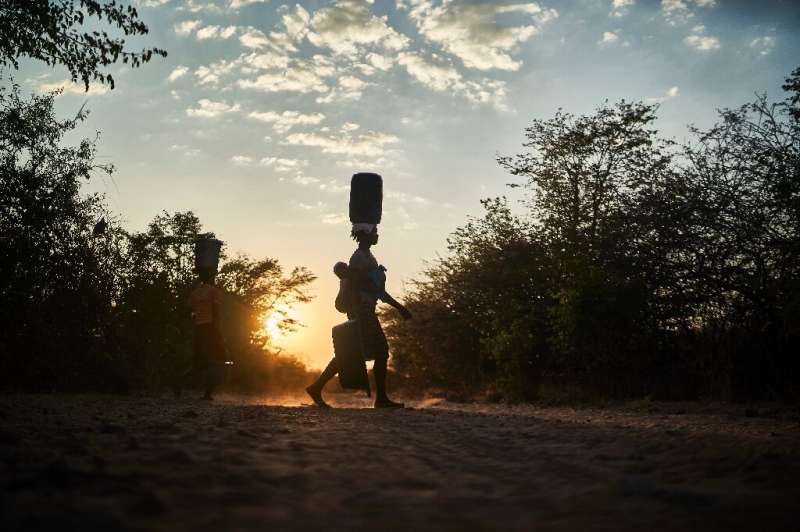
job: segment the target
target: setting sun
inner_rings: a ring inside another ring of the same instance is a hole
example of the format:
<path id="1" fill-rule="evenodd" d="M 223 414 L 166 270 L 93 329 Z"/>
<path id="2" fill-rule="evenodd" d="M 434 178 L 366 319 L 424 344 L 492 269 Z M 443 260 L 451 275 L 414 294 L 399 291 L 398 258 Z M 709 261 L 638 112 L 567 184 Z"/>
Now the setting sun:
<path id="1" fill-rule="evenodd" d="M 280 314 L 275 311 L 265 317 L 264 322 L 264 327 L 267 334 L 272 342 L 279 340 L 284 336 L 279 326 L 281 318 Z"/>
<path id="2" fill-rule="evenodd" d="M 286 328 L 287 322 L 297 323 L 302 322 L 298 309 L 294 307 L 279 307 L 266 314 L 263 319 L 263 328 L 265 333 L 269 338 L 269 342 L 278 347 L 286 348 L 288 343 L 296 342 L 296 337 L 300 331 L 291 327 Z"/>

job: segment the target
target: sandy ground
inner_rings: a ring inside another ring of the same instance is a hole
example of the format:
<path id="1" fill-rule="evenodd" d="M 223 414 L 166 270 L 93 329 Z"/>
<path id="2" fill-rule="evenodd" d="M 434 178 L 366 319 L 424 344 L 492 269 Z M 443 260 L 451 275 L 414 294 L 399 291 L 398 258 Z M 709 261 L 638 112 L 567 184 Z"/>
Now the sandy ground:
<path id="1" fill-rule="evenodd" d="M 0 395 L 0 479 L 2 491 L 2 530 L 188 530 L 759 530 L 800 530 L 800 416 L 797 411 L 666 403 L 607 408 L 556 408 L 460 405 L 428 400 L 401 411 L 368 410 L 364 399 L 340 399 L 351 407 L 327 410 L 230 397 L 209 404 L 198 400 L 148 397 Z"/>

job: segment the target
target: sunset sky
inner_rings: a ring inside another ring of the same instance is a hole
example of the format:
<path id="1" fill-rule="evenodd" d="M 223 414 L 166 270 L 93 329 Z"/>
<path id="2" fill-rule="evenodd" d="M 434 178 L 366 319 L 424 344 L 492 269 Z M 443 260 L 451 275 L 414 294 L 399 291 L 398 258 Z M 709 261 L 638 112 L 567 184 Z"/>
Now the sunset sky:
<path id="1" fill-rule="evenodd" d="M 87 188 L 106 194 L 110 208 L 121 215 L 128 226 L 139 230 L 160 211 L 191 210 L 235 252 L 278 258 L 285 266 L 305 265 L 320 277 L 312 288 L 317 300 L 296 310 L 306 328 L 280 343 L 312 366 L 322 366 L 331 355 L 330 327 L 343 319 L 332 307 L 337 284 L 331 270 L 335 261 L 348 259 L 354 248 L 347 221 L 349 176 L 356 171 L 376 171 L 384 176 L 384 214 L 375 255 L 388 268 L 389 290 L 401 299 L 403 284 L 445 248 L 445 237 L 471 214 L 479 214 L 479 198 L 511 193 L 504 185 L 511 180 L 495 163 L 496 155 L 517 153 L 530 119 L 550 117 L 560 107 L 575 113 L 589 112 L 604 100 L 637 99 L 661 103 L 659 129 L 682 141 L 688 124 L 710 125 L 716 108 L 743 104 L 760 90 L 778 98 L 782 79 L 800 63 L 800 2 L 789 0 L 594 0 L 522 2 L 404 0 L 399 2 L 356 0 L 297 2 L 246 0 L 141 0 L 135 3 L 151 34 L 130 44 L 165 48 L 169 54 L 135 70 L 114 66 L 117 88 L 69 86 L 58 101 L 59 113 L 74 113 L 85 100 L 92 114 L 78 133 L 85 137 L 101 130 L 98 162 L 113 162 L 117 168 L 113 179 L 96 178 Z M 65 85 L 66 71 L 30 63 L 14 75 L 30 89 L 44 90 Z"/>

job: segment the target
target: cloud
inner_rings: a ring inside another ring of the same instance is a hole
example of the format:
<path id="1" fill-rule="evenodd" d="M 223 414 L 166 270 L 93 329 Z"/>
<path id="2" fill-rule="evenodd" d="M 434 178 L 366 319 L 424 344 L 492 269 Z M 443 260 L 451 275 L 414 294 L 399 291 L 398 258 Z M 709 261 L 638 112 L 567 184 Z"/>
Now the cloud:
<path id="1" fill-rule="evenodd" d="M 217 85 L 220 81 L 221 77 L 233 71 L 239 64 L 239 60 L 229 61 L 221 60 L 221 61 L 207 65 L 201 66 L 196 69 L 194 74 L 200 85 Z"/>
<path id="2" fill-rule="evenodd" d="M 407 47 L 410 41 L 407 37 L 388 26 L 386 17 L 378 17 L 372 14 L 370 7 L 372 0 L 340 0 L 332 6 L 317 10 L 310 19 L 310 30 L 307 34 L 308 40 L 317 47 L 330 49 L 335 55 L 354 56 L 368 46 L 379 46 L 388 50 L 398 51 Z"/>
<path id="3" fill-rule="evenodd" d="M 444 91 L 458 83 L 462 80 L 461 74 L 451 65 L 433 61 L 428 59 L 417 53 L 401 53 L 398 59 L 398 63 L 406 68 L 408 74 L 424 85 L 436 91 Z"/>
<path id="4" fill-rule="evenodd" d="M 252 157 L 243 155 L 235 155 L 231 158 L 231 162 L 238 166 L 248 166 L 252 165 L 254 161 Z"/>
<path id="5" fill-rule="evenodd" d="M 288 34 L 280 32 L 270 32 L 268 35 L 257 29 L 249 27 L 243 30 L 239 37 L 239 41 L 244 47 L 257 50 L 268 49 L 276 52 L 283 53 L 293 52 L 297 51 L 294 41 Z"/>
<path id="6" fill-rule="evenodd" d="M 678 86 L 674 86 L 668 89 L 664 95 L 656 97 L 649 97 L 645 98 L 645 103 L 652 104 L 662 103 L 669 100 L 673 99 L 679 96 L 680 92 Z"/>
<path id="7" fill-rule="evenodd" d="M 224 102 L 217 102 L 206 99 L 202 99 L 198 101 L 198 108 L 190 108 L 186 110 L 186 114 L 191 117 L 212 118 L 229 113 L 238 112 L 240 109 L 240 104 L 230 105 Z"/>
<path id="8" fill-rule="evenodd" d="M 462 60 L 466 67 L 482 70 L 497 69 L 515 71 L 519 69 L 523 62 L 514 59 L 510 56 L 518 45 L 528 40 L 541 31 L 542 27 L 559 16 L 555 9 L 541 8 L 537 3 L 511 4 L 501 4 L 496 2 L 464 3 L 454 3 L 445 1 L 435 7 L 433 0 L 414 0 L 410 16 L 414 20 L 421 35 L 428 41 L 438 44 L 446 51 Z M 509 26 L 499 24 L 496 18 L 512 14 L 516 19 L 528 23 L 523 25 Z"/>
<path id="9" fill-rule="evenodd" d="M 359 172 L 372 171 L 376 171 L 379 169 L 384 169 L 394 166 L 390 160 L 384 157 L 378 157 L 378 158 L 367 160 L 357 158 L 353 158 L 337 161 L 337 166 L 351 169 Z"/>
<path id="10" fill-rule="evenodd" d="M 220 30 L 219 26 L 205 26 L 205 27 L 198 29 L 194 36 L 199 40 L 203 40 L 212 38 L 218 36 Z"/>
<path id="11" fill-rule="evenodd" d="M 241 56 L 239 60 L 243 67 L 249 71 L 256 69 L 265 70 L 275 68 L 285 68 L 289 65 L 290 59 L 288 55 L 280 53 L 270 52 L 264 53 L 254 53 Z"/>
<path id="12" fill-rule="evenodd" d="M 181 144 L 174 144 L 170 146 L 169 150 L 174 152 L 178 152 L 187 157 L 195 157 L 200 155 L 201 151 L 197 148 L 193 147 L 189 145 Z"/>
<path id="13" fill-rule="evenodd" d="M 307 133 L 295 133 L 286 137 L 282 144 L 303 146 L 320 148 L 323 153 L 339 155 L 370 157 L 380 157 L 386 153 L 387 146 L 398 143 L 400 139 L 395 136 L 378 132 L 370 131 L 356 136 L 349 133 L 342 133 L 330 135 L 324 135 L 315 132 Z"/>
<path id="14" fill-rule="evenodd" d="M 350 188 L 349 183 L 342 183 L 334 179 L 332 179 L 327 182 L 319 184 L 319 190 L 327 192 L 336 194 L 341 193 L 345 193 L 349 192 Z"/>
<path id="15" fill-rule="evenodd" d="M 188 35 L 200 26 L 201 21 L 197 20 L 192 20 L 188 21 L 185 21 L 174 25 L 174 30 L 177 34 L 182 35 Z"/>
<path id="16" fill-rule="evenodd" d="M 395 191 L 390 191 L 387 193 L 387 197 L 393 200 L 395 200 L 403 204 L 412 204 L 421 206 L 425 206 L 430 204 L 430 200 L 427 199 L 421 196 L 409 194 L 403 192 Z"/>
<path id="17" fill-rule="evenodd" d="M 271 44 L 270 41 L 264 33 L 254 28 L 250 28 L 239 37 L 240 43 L 247 48 L 255 49 L 262 48 Z"/>
<path id="18" fill-rule="evenodd" d="M 297 125 L 317 125 L 325 119 L 325 115 L 320 113 L 303 114 L 297 111 L 285 111 L 281 113 L 270 112 L 253 112 L 249 113 L 248 117 L 260 121 L 271 123 L 274 130 L 279 133 L 284 133 L 288 131 L 293 127 Z"/>
<path id="19" fill-rule="evenodd" d="M 394 63 L 393 59 L 387 56 L 376 53 L 369 53 L 366 58 L 370 65 L 375 68 L 382 71 L 387 71 L 392 67 Z"/>
<path id="20" fill-rule="evenodd" d="M 241 29 L 232 25 L 225 27 L 215 25 L 201 26 L 201 22 L 197 20 L 183 22 L 175 25 L 174 28 L 177 34 L 182 35 L 188 35 L 194 32 L 196 40 L 203 40 L 219 38 L 220 39 L 228 39 L 237 33 Z"/>
<path id="21" fill-rule="evenodd" d="M 286 172 L 300 168 L 308 165 L 308 161 L 295 159 L 270 157 L 264 157 L 259 162 L 260 165 L 274 167 L 277 172 Z"/>
<path id="22" fill-rule="evenodd" d="M 209 12 L 220 13 L 224 10 L 218 5 L 211 2 L 207 2 L 203 3 L 197 0 L 183 0 L 183 5 L 180 5 L 175 8 L 176 11 L 187 11 L 193 13 L 204 11 Z"/>
<path id="23" fill-rule="evenodd" d="M 315 101 L 320 104 L 329 103 L 334 101 L 351 100 L 357 100 L 361 97 L 363 89 L 369 84 L 358 78 L 348 75 L 339 76 L 337 87 L 332 90 L 325 96 L 320 96 Z"/>
<path id="24" fill-rule="evenodd" d="M 719 41 L 716 37 L 705 34 L 705 26 L 701 25 L 698 25 L 693 27 L 690 34 L 684 40 L 685 44 L 694 49 L 700 51 L 709 51 L 718 50 L 721 46 Z"/>
<path id="25" fill-rule="evenodd" d="M 669 24 L 674 25 L 687 23 L 690 19 L 694 18 L 695 14 L 693 8 L 697 7 L 702 8 L 712 8 L 716 6 L 717 0 L 661 0 L 661 12 Z"/>
<path id="26" fill-rule="evenodd" d="M 265 3 L 269 0 L 230 0 L 227 6 L 231 9 L 236 10 L 248 5 L 260 3 Z"/>
<path id="27" fill-rule="evenodd" d="M 597 44 L 604 45 L 609 45 L 618 42 L 619 38 L 618 34 L 614 32 L 604 31 L 601 40 Z"/>
<path id="28" fill-rule="evenodd" d="M 97 83 L 90 85 L 87 92 L 84 84 L 80 83 L 75 83 L 67 79 L 54 82 L 42 82 L 37 85 L 38 90 L 42 92 L 52 92 L 57 90 L 61 90 L 60 95 L 69 94 L 73 94 L 87 96 L 95 96 L 107 94 L 110 90 L 108 86 Z"/>
<path id="29" fill-rule="evenodd" d="M 769 54 L 775 46 L 776 42 L 775 38 L 770 36 L 764 36 L 753 39 L 749 44 L 750 48 L 758 50 L 760 55 L 764 56 Z"/>
<path id="30" fill-rule="evenodd" d="M 288 6 L 280 6 L 285 11 L 281 18 L 282 23 L 285 29 L 286 34 L 293 40 L 298 41 L 304 38 L 308 32 L 310 20 L 310 15 L 299 3 L 294 10 L 288 10 Z"/>
<path id="31" fill-rule="evenodd" d="M 411 76 L 424 85 L 438 92 L 452 91 L 465 97 L 473 103 L 490 104 L 501 110 L 507 109 L 506 102 L 507 91 L 505 82 L 497 80 L 484 79 L 480 81 L 465 81 L 462 76 L 452 65 L 434 60 L 415 53 L 401 53 L 398 58 L 398 63 L 404 67 Z"/>
<path id="32" fill-rule="evenodd" d="M 169 74 L 168 79 L 169 83 L 173 82 L 182 77 L 189 71 L 188 67 L 184 66 L 178 66 Z"/>
<path id="33" fill-rule="evenodd" d="M 304 210 L 319 210 L 327 208 L 327 205 L 321 201 L 317 201 L 316 203 L 312 203 L 310 204 L 302 202 L 296 202 L 298 207 Z"/>
<path id="34" fill-rule="evenodd" d="M 321 222 L 324 224 L 336 225 L 349 223 L 349 220 L 346 215 L 338 213 L 328 213 L 321 218 Z"/>
<path id="35" fill-rule="evenodd" d="M 313 177 L 305 176 L 301 174 L 298 174 L 291 180 L 295 183 L 302 186 L 307 186 L 319 183 L 321 181 L 317 178 Z"/>
<path id="36" fill-rule="evenodd" d="M 635 0 L 612 0 L 612 11 L 610 12 L 610 16 L 615 17 L 622 17 L 628 14 L 629 8 L 635 4 Z"/>
<path id="37" fill-rule="evenodd" d="M 236 84 L 241 88 L 258 90 L 265 92 L 276 92 L 287 91 L 303 93 L 315 92 L 324 93 L 329 91 L 329 87 L 321 76 L 315 71 L 315 67 L 312 63 L 301 61 L 282 71 L 269 71 L 250 79 L 239 79 Z"/>

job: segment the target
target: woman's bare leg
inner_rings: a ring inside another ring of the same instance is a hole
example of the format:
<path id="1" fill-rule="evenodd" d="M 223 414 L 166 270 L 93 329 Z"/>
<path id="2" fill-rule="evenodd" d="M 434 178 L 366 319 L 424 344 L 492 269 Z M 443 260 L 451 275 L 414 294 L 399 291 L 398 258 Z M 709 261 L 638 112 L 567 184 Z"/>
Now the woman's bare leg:
<path id="1" fill-rule="evenodd" d="M 318 406 L 328 407 L 329 406 L 322 397 L 322 391 L 327 382 L 333 378 L 337 374 L 338 370 L 335 357 L 333 358 L 322 372 L 317 380 L 305 389 L 307 393 Z"/>

